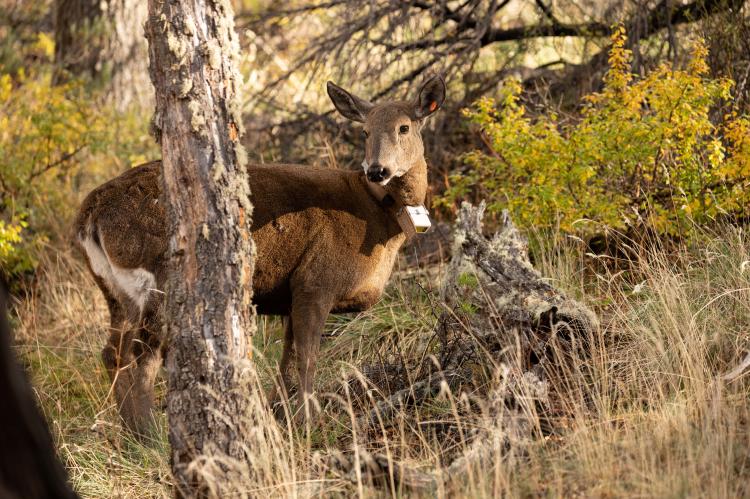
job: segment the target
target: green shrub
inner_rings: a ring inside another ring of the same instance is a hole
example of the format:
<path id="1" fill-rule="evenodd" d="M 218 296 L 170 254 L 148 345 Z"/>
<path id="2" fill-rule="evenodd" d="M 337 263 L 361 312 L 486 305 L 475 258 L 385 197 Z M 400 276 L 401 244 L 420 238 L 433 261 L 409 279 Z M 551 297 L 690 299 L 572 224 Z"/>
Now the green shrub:
<path id="1" fill-rule="evenodd" d="M 683 70 L 664 63 L 642 79 L 630 73 L 631 52 L 625 49 L 626 34 L 622 27 L 613 32 L 608 68 L 602 92 L 588 95 L 580 120 L 570 124 L 551 113 L 532 120 L 519 102 L 520 84 L 513 80 L 506 82 L 500 106 L 491 98 L 480 99 L 473 109 L 463 111 L 471 122 L 479 126 L 490 152 L 474 151 L 464 157 L 469 170 L 450 177 L 450 187 L 438 202 L 448 205 L 470 194 L 488 199 L 488 213 L 496 214 L 506 207 L 520 224 L 541 229 L 558 227 L 565 231 L 587 236 L 602 232 L 603 227 L 625 230 L 647 227 L 661 234 L 683 234 L 695 222 L 701 223 L 721 215 L 750 216 L 750 119 L 732 112 L 721 117 L 717 125 L 712 120 L 712 112 L 730 98 L 734 82 L 728 79 L 713 79 L 708 76 L 707 51 L 702 41 L 695 42 L 690 61 Z"/>

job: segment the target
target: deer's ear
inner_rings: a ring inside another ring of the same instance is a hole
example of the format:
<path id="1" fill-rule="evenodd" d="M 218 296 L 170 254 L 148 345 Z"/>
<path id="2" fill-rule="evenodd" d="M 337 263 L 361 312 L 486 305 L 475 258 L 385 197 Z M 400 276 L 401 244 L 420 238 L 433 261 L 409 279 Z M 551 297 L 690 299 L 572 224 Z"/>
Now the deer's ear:
<path id="1" fill-rule="evenodd" d="M 373 104 L 350 93 L 330 81 L 327 84 L 327 92 L 335 107 L 342 115 L 351 120 L 359 122 L 364 122 L 367 115 L 373 107 Z"/>
<path id="2" fill-rule="evenodd" d="M 446 91 L 446 87 L 443 78 L 439 75 L 435 75 L 425 81 L 420 89 L 415 106 L 415 115 L 417 119 L 422 119 L 432 114 L 440 108 L 444 102 Z"/>

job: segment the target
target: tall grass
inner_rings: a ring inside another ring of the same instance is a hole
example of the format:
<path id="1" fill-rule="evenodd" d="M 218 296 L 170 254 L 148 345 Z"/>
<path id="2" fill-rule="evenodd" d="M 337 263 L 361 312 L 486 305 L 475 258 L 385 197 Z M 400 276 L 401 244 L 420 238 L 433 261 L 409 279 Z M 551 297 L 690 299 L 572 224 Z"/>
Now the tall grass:
<path id="1" fill-rule="evenodd" d="M 561 395 L 565 416 L 555 420 L 553 432 L 527 440 L 509 453 L 499 447 L 484 460 L 471 462 L 467 470 L 440 483 L 434 494 L 444 497 L 546 496 L 623 497 L 737 497 L 750 495 L 750 373 L 728 383 L 719 378 L 739 363 L 750 346 L 750 238 L 743 230 L 733 229 L 705 236 L 700 244 L 675 250 L 636 248 L 627 264 L 613 265 L 607 258 L 589 254 L 573 240 L 539 252 L 535 260 L 545 276 L 598 311 L 604 325 L 601 341 L 592 342 L 587 356 L 576 361 L 554 391 Z M 418 471 L 437 470 L 468 449 L 477 428 L 499 436 L 508 429 L 498 425 L 497 407 L 480 415 L 457 393 L 447 393 L 419 408 L 402 411 L 390 426 L 365 429 L 357 421 L 377 387 L 362 392 L 352 381 L 362 366 L 415 363 L 427 353 L 440 306 L 437 301 L 440 271 L 395 273 L 384 300 L 371 310 L 353 317 L 335 316 L 329 320 L 318 377 L 322 413 L 317 424 L 307 432 L 282 419 L 279 423 L 267 410 L 262 392 L 269 387 L 282 336 L 281 321 L 264 319 L 254 342 L 258 369 L 247 371 L 247 387 L 252 409 L 243 422 L 251 463 L 230 463 L 202 458 L 194 466 L 213 481 L 217 496 L 377 496 L 389 489 L 398 495 L 413 495 L 392 476 L 384 477 L 378 489 L 369 485 L 359 466 L 347 476 L 339 476 L 324 465 L 331 455 L 365 465 L 373 452 Z M 164 497 L 171 495 L 165 418 L 160 419 L 159 439 L 148 446 L 140 445 L 121 429 L 99 354 L 105 339 L 106 306 L 81 262 L 66 249 L 51 248 L 45 253 L 34 290 L 15 305 L 17 348 L 32 373 L 35 388 L 75 487 L 86 497 Z M 527 416 L 540 428 L 539 415 L 529 408 Z"/>

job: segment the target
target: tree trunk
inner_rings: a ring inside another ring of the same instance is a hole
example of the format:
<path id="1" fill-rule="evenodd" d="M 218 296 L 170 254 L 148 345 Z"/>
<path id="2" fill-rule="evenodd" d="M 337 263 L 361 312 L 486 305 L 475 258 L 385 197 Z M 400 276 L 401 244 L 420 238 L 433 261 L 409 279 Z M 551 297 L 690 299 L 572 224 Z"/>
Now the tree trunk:
<path id="1" fill-rule="evenodd" d="M 70 76 L 89 78 L 94 84 L 105 85 L 109 89 L 108 99 L 121 111 L 134 104 L 144 108 L 153 105 L 153 93 L 148 76 L 147 46 L 143 30 L 147 15 L 147 5 L 139 0 L 55 0 L 55 57 L 58 68 L 55 77 L 56 82 L 64 81 Z"/>
<path id="2" fill-rule="evenodd" d="M 168 381 L 167 408 L 176 496 L 202 497 L 208 494 L 209 479 L 197 466 L 187 467 L 198 458 L 227 457 L 231 460 L 245 461 L 240 430 L 241 416 L 247 412 L 247 394 L 240 391 L 238 376 L 243 360 L 248 360 L 251 336 L 255 329 L 251 282 L 254 262 L 254 249 L 250 229 L 251 209 L 244 151 L 239 142 L 241 131 L 238 101 L 241 78 L 236 68 L 238 45 L 229 2 L 205 0 L 149 0 L 149 20 L 146 27 L 149 48 L 151 77 L 156 91 L 155 136 L 161 142 L 163 159 L 163 201 L 168 208 L 171 233 L 165 309 Z M 223 470 L 212 469 L 210 480 L 223 480 L 214 474 Z"/>
<path id="3" fill-rule="evenodd" d="M 78 495 L 72 491 L 67 482 L 65 469 L 56 454 L 54 442 L 46 421 L 39 410 L 37 396 L 23 369 L 17 360 L 12 344 L 12 336 L 6 313 L 9 296 L 2 278 L 0 278 L 0 396 L 4 402 L 4 407 L 0 414 L 0 426 L 6 429 L 0 436 L 0 497 L 15 497 L 27 499 L 57 498 L 62 499 L 77 499 Z"/>

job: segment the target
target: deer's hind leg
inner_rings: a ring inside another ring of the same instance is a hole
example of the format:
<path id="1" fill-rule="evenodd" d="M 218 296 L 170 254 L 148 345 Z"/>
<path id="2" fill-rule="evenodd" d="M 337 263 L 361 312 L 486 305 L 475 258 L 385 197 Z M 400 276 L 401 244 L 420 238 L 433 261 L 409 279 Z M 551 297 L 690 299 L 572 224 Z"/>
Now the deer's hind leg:
<path id="1" fill-rule="evenodd" d="M 159 320 L 155 316 L 146 318 L 139 328 L 134 330 L 130 342 L 129 363 L 127 367 L 120 371 L 121 378 L 115 385 L 115 392 L 120 408 L 121 415 L 127 426 L 138 436 L 150 436 L 154 420 L 154 385 L 163 360 L 161 343 L 158 337 Z"/>
<path id="2" fill-rule="evenodd" d="M 163 361 L 162 346 L 158 338 L 158 329 L 159 325 L 157 315 L 143 320 L 139 326 L 120 332 L 113 332 L 103 354 L 113 385 L 114 393 L 120 415 L 126 426 L 139 438 L 145 438 L 150 436 L 153 424 L 154 412 L 154 388 L 156 377 Z"/>
<path id="3" fill-rule="evenodd" d="M 159 312 L 150 311 L 143 319 L 135 320 L 136 326 L 130 325 L 127 306 L 121 302 L 97 279 L 108 305 L 111 321 L 109 340 L 102 351 L 102 358 L 110 378 L 119 413 L 126 426 L 138 437 L 146 437 L 150 434 L 153 420 L 154 402 L 154 385 L 163 357 L 163 351 L 159 336 L 161 326 Z"/>
<path id="4" fill-rule="evenodd" d="M 101 279 L 95 276 L 96 281 L 105 298 L 109 310 L 110 318 L 109 338 L 101 353 L 102 359 L 110 378 L 110 381 L 114 383 L 117 370 L 120 364 L 120 360 L 123 345 L 125 341 L 125 336 L 128 331 L 127 317 L 125 309 L 107 287 Z"/>
<path id="5" fill-rule="evenodd" d="M 297 358 L 297 364 L 303 413 L 298 415 L 298 422 L 303 415 L 305 419 L 310 419 L 316 411 L 315 402 L 312 397 L 315 372 L 318 358 L 321 338 L 326 321 L 334 300 L 321 288 L 310 290 L 295 290 L 293 294 L 291 319 L 293 327 L 293 337 Z"/>

